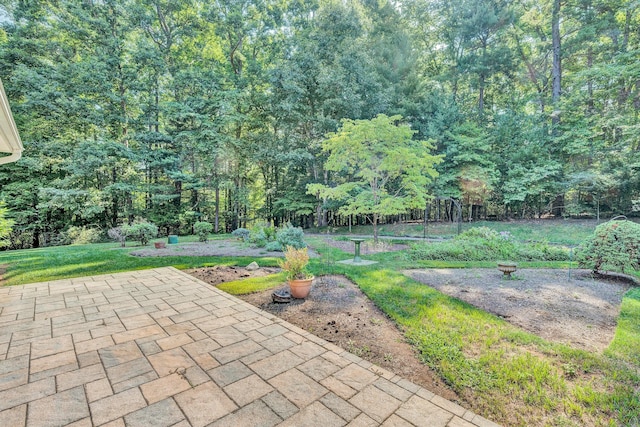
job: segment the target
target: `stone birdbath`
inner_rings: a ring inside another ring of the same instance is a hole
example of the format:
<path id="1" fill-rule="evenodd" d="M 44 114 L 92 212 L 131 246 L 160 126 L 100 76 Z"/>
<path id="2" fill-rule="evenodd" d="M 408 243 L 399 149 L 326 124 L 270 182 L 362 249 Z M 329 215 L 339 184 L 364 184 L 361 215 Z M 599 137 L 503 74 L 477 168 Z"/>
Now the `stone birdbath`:
<path id="1" fill-rule="evenodd" d="M 497 267 L 499 271 L 503 272 L 503 275 L 509 278 L 511 278 L 511 273 L 515 272 L 517 268 L 517 264 L 513 262 L 504 261 L 502 262 L 498 262 Z"/>
<path id="2" fill-rule="evenodd" d="M 351 238 L 350 240 L 355 243 L 355 255 L 353 261 L 353 263 L 360 263 L 363 261 L 360 257 L 360 244 L 366 240 L 367 239 L 359 238 Z"/>

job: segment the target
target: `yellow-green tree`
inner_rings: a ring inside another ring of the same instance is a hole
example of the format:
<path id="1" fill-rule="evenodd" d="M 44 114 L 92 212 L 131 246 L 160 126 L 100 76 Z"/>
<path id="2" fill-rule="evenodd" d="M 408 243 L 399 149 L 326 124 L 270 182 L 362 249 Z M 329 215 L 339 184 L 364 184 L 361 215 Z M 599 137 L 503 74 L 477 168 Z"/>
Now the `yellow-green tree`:
<path id="1" fill-rule="evenodd" d="M 378 239 L 377 225 L 380 216 L 404 213 L 410 209 L 423 208 L 430 197 L 427 186 L 437 174 L 434 165 L 442 161 L 442 157 L 429 154 L 433 148 L 430 142 L 412 139 L 415 132 L 410 126 L 401 122 L 402 117 L 398 115 L 389 117 L 381 114 L 370 120 L 356 120 L 344 119 L 341 126 L 337 132 L 328 134 L 323 143 L 323 151 L 329 154 L 324 168 L 333 173 L 333 183 L 329 185 L 319 184 L 311 184 L 307 186 L 307 192 L 327 199 L 341 202 L 340 213 L 346 215 L 366 215 L 373 226 L 374 240 Z"/>

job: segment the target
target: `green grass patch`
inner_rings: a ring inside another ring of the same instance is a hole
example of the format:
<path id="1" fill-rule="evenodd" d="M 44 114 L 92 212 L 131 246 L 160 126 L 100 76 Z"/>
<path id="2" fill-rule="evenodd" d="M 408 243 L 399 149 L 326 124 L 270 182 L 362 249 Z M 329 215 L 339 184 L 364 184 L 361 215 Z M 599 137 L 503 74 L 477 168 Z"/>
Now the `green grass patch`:
<path id="1" fill-rule="evenodd" d="M 283 272 L 266 276 L 246 279 L 222 283 L 217 286 L 217 288 L 233 295 L 240 295 L 253 293 L 275 288 L 280 286 L 286 282 L 286 273 Z"/>
<path id="2" fill-rule="evenodd" d="M 607 351 L 612 355 L 633 364 L 637 367 L 640 367 L 640 288 L 633 288 L 627 292 L 622 301 L 618 323 L 613 341 Z"/>
<path id="3" fill-rule="evenodd" d="M 209 256 L 205 257 L 183 256 L 159 257 L 138 257 L 129 255 L 129 252 L 142 248 L 140 246 L 121 248 L 115 243 L 63 246 L 36 249 L 0 252 L 0 264 L 7 264 L 7 270 L 3 276 L 6 285 L 13 285 L 46 281 L 89 275 L 95 275 L 170 266 L 182 269 L 218 265 L 236 265 L 245 266 L 256 259 L 261 266 L 277 266 L 277 259 L 273 258 L 237 257 L 217 257 Z"/>

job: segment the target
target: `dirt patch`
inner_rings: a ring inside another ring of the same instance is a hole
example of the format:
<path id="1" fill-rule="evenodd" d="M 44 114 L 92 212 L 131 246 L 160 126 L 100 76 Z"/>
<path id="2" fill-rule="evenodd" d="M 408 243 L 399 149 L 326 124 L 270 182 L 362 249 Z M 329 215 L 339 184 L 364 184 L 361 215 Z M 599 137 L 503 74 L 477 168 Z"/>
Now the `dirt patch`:
<path id="1" fill-rule="evenodd" d="M 227 266 L 213 266 L 215 267 L 194 268 L 196 269 L 185 270 L 185 272 L 203 281 L 213 285 L 217 285 L 221 283 L 256 277 L 261 277 L 279 272 L 281 270 L 277 268 L 261 268 L 251 271 L 243 267 Z"/>
<path id="2" fill-rule="evenodd" d="M 378 309 L 362 292 L 357 286 L 342 276 L 324 276 L 315 280 L 309 297 L 304 300 L 295 300 L 287 304 L 273 303 L 271 295 L 273 290 L 242 296 L 240 298 L 363 358 L 452 401 L 459 401 L 458 396 L 442 382 L 438 376 L 419 360 L 415 351 L 405 340 L 403 335 L 394 322 Z"/>
<path id="3" fill-rule="evenodd" d="M 381 240 L 377 244 L 372 241 L 365 241 L 360 245 L 362 255 L 366 255 L 384 252 L 401 251 L 409 248 L 409 245 L 403 244 L 394 244 Z M 324 242 L 328 245 L 342 250 L 348 253 L 355 253 L 355 246 L 354 242 L 342 240 L 338 240 L 324 237 Z"/>
<path id="4" fill-rule="evenodd" d="M 601 352 L 609 345 L 614 335 L 622 297 L 630 286 L 624 282 L 594 278 L 589 270 L 571 270 L 571 277 L 568 270 L 552 269 L 519 269 L 512 280 L 505 279 L 497 269 L 426 269 L 404 271 L 407 275 L 446 294 L 467 302 L 481 309 L 504 318 L 511 323 L 550 341 L 564 343 L 576 348 Z"/>
<path id="5" fill-rule="evenodd" d="M 130 254 L 134 256 L 147 257 L 186 256 L 226 256 L 231 257 L 235 256 L 258 257 L 284 257 L 283 252 L 272 251 L 268 251 L 262 248 L 258 248 L 252 247 L 243 242 L 232 240 L 216 240 L 205 243 L 203 242 L 194 242 L 166 245 L 166 247 L 161 249 L 156 249 L 152 247 L 132 251 Z M 309 257 L 315 257 L 319 256 L 313 251 L 309 249 Z"/>

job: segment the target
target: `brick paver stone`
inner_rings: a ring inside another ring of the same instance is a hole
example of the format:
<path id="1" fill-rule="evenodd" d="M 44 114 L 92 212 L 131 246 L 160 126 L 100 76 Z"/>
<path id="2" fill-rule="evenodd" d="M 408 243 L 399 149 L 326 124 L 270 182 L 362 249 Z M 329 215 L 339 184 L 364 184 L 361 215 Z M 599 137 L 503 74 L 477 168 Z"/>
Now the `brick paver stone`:
<path id="1" fill-rule="evenodd" d="M 460 418 L 456 416 L 454 416 L 454 417 L 449 423 L 446 427 L 476 427 L 471 423 Z"/>
<path id="2" fill-rule="evenodd" d="M 299 366 L 298 369 L 304 373 L 317 381 L 323 380 L 340 369 L 339 367 L 322 357 L 316 357 L 312 359 Z"/>
<path id="3" fill-rule="evenodd" d="M 156 340 L 157 345 L 163 350 L 168 350 L 188 344 L 193 342 L 193 340 L 190 336 L 185 333 L 179 333 L 181 334 L 174 335 Z"/>
<path id="4" fill-rule="evenodd" d="M 298 408 L 281 394 L 277 391 L 274 391 L 260 399 L 265 403 L 277 414 L 284 419 L 288 418 L 294 414 L 298 412 Z"/>
<path id="5" fill-rule="evenodd" d="M 223 387 L 227 385 L 249 376 L 253 373 L 249 368 L 239 361 L 236 361 L 220 366 L 207 372 L 210 376 L 219 386 Z"/>
<path id="6" fill-rule="evenodd" d="M 175 400 L 186 415 L 190 423 L 195 427 L 202 427 L 218 419 L 223 417 L 236 410 L 237 406 L 227 397 L 221 389 L 211 382 L 208 382 L 179 394 L 175 396 Z"/>
<path id="7" fill-rule="evenodd" d="M 348 427 L 376 427 L 380 424 L 374 420 L 367 415 L 363 413 L 362 412 L 359 416 L 348 424 Z"/>
<path id="8" fill-rule="evenodd" d="M 314 402 L 314 403 L 301 410 L 300 412 L 289 418 L 279 425 L 282 427 L 315 427 L 319 426 L 326 427 L 341 427 L 348 423 L 338 416 L 319 402 Z"/>
<path id="9" fill-rule="evenodd" d="M 212 424 L 211 427 L 228 427 L 251 426 L 271 427 L 279 424 L 283 420 L 275 413 L 263 402 L 261 400 L 257 400 L 233 413 L 228 415 Z"/>
<path id="10" fill-rule="evenodd" d="M 148 356 L 149 361 L 159 376 L 165 376 L 183 369 L 186 369 L 194 365 L 194 361 L 189 357 L 185 351 L 180 348 L 176 348 Z"/>
<path id="11" fill-rule="evenodd" d="M 369 385 L 349 400 L 350 403 L 375 420 L 381 422 L 391 415 L 399 407 L 402 402 L 372 385 Z"/>
<path id="12" fill-rule="evenodd" d="M 401 406 L 396 413 L 403 418 L 411 422 L 416 426 L 435 427 L 446 426 L 449 421 L 453 418 L 453 414 L 417 396 L 414 396 Z"/>
<path id="13" fill-rule="evenodd" d="M 55 354 L 37 359 L 31 361 L 30 372 L 32 374 L 61 367 L 67 365 L 76 364 L 76 356 L 75 351 L 71 350 L 60 353 Z"/>
<path id="14" fill-rule="evenodd" d="M 243 341 L 232 344 L 213 351 L 210 354 L 221 364 L 225 364 L 232 361 L 257 352 L 263 349 L 263 347 L 252 340 L 243 340 Z"/>
<path id="15" fill-rule="evenodd" d="M 239 406 L 244 406 L 255 400 L 256 400 L 273 391 L 273 387 L 254 374 L 248 377 L 231 384 L 224 388 L 225 393 L 231 397 Z"/>
<path id="16" fill-rule="evenodd" d="M 106 374 L 104 368 L 101 364 L 96 364 L 61 374 L 56 376 L 57 386 L 57 391 L 63 391 L 80 385 L 87 384 L 99 379 L 106 378 Z"/>
<path id="17" fill-rule="evenodd" d="M 106 347 L 97 350 L 104 366 L 108 368 L 124 363 L 143 357 L 142 353 L 135 342 L 128 342 L 120 344 Z"/>
<path id="18" fill-rule="evenodd" d="M 303 363 L 303 360 L 289 351 L 286 350 L 252 364 L 248 366 L 261 377 L 266 380 L 291 369 Z"/>
<path id="19" fill-rule="evenodd" d="M 35 359 L 69 351 L 74 349 L 73 342 L 71 335 L 65 335 L 59 337 L 42 340 L 38 340 L 32 343 L 31 350 L 31 358 Z"/>
<path id="20" fill-rule="evenodd" d="M 33 382 L 7 390 L 0 392 L 0 411 L 25 403 L 32 401 L 51 395 L 55 393 L 55 381 L 53 377 L 49 377 L 38 381 Z"/>
<path id="21" fill-rule="evenodd" d="M 90 405 L 92 417 L 95 425 L 99 425 L 116 420 L 128 414 L 147 406 L 145 399 L 138 388 L 133 388 L 91 403 Z"/>
<path id="22" fill-rule="evenodd" d="M 414 425 L 403 419 L 394 414 L 393 414 L 380 426 L 385 427 L 414 427 Z"/>
<path id="23" fill-rule="evenodd" d="M 110 385 L 109 380 L 105 378 L 100 380 L 89 383 L 86 386 L 86 394 L 89 402 L 92 402 L 114 394 Z"/>
<path id="24" fill-rule="evenodd" d="M 177 373 L 175 373 L 168 376 L 162 377 L 150 382 L 141 385 L 141 390 L 144 396 L 149 403 L 154 403 L 165 399 L 169 397 L 191 388 L 191 386 L 185 377 Z"/>
<path id="25" fill-rule="evenodd" d="M 45 398 L 33 401 L 28 404 L 28 427 L 61 426 L 74 422 L 89 416 L 89 410 L 83 387 L 72 388 L 72 389 L 49 396 Z"/>
<path id="26" fill-rule="evenodd" d="M 22 426 L 25 424 L 27 409 L 27 404 L 22 404 L 24 405 L 17 406 L 13 408 L 2 411 L 0 411 L 0 426 Z"/>
<path id="27" fill-rule="evenodd" d="M 332 375 L 334 377 L 355 390 L 362 390 L 366 386 L 374 381 L 378 378 L 375 374 L 355 364 L 351 364 Z"/>
<path id="28" fill-rule="evenodd" d="M 184 419 L 183 413 L 173 399 L 167 399 L 159 401 L 139 410 L 129 414 L 124 417 L 125 421 L 127 427 L 147 427 L 151 426 L 158 427 L 172 426 Z"/>
<path id="29" fill-rule="evenodd" d="M 292 369 L 273 378 L 269 382 L 272 386 L 278 390 L 293 403 L 300 408 L 307 406 L 327 393 L 327 389 L 309 377 L 305 375 L 296 369 Z"/>

